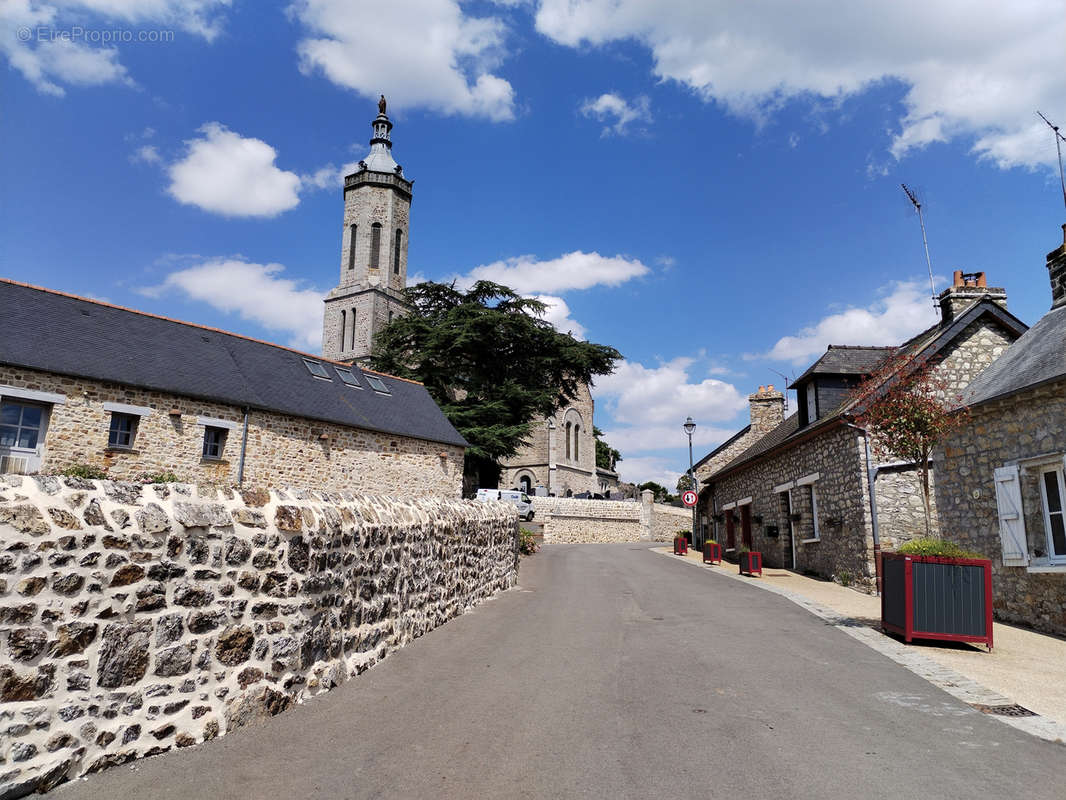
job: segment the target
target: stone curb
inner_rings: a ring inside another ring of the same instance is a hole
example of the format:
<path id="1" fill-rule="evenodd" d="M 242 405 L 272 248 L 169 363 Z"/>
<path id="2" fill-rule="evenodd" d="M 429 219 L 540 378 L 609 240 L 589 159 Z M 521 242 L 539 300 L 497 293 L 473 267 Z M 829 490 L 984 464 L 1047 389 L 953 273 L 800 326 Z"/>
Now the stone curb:
<path id="1" fill-rule="evenodd" d="M 892 660 L 971 707 L 978 705 L 991 706 L 1013 705 L 1014 701 L 979 684 L 961 673 L 939 664 L 917 652 L 905 644 L 887 636 L 857 619 L 840 614 L 795 592 L 722 570 L 716 570 L 692 559 L 685 558 L 684 562 L 701 569 L 781 596 L 800 606 L 845 633 Z M 1041 739 L 1066 746 L 1066 724 L 1041 715 L 1022 717 L 1012 717 L 988 714 L 988 716 Z M 674 558 L 673 554 L 663 549 L 649 548 L 654 554 Z"/>

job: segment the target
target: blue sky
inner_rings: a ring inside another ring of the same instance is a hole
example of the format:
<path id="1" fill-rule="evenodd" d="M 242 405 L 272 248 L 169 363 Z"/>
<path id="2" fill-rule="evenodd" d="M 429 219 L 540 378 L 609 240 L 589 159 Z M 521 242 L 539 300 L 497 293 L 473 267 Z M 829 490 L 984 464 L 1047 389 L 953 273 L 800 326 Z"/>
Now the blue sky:
<path id="1" fill-rule="evenodd" d="M 396 158 L 415 181 L 408 270 L 427 279 L 490 277 L 547 299 L 556 325 L 620 349 L 626 362 L 596 386 L 597 424 L 623 453 L 622 478 L 671 482 L 688 466 L 683 418 L 695 418 L 697 458 L 747 421 L 746 394 L 804 369 L 829 344 L 898 343 L 934 320 L 918 221 L 898 184 L 915 185 L 924 200 L 934 272 L 943 284 L 953 269 L 986 270 L 991 284 L 1007 287 L 1011 311 L 1032 324 L 1050 304 L 1044 254 L 1059 244 L 1064 214 L 1053 140 L 1035 110 L 1066 125 L 1066 79 L 1061 50 L 1066 28 L 1060 0 L 965 3 L 942 0 L 838 3 L 778 0 L 757 4 L 708 0 L 311 1 L 277 5 L 236 0 L 0 0 L 0 53 L 4 53 L 0 271 L 8 277 L 317 350 L 322 295 L 336 283 L 340 260 L 343 171 L 365 154 L 378 93 L 388 95 Z"/>

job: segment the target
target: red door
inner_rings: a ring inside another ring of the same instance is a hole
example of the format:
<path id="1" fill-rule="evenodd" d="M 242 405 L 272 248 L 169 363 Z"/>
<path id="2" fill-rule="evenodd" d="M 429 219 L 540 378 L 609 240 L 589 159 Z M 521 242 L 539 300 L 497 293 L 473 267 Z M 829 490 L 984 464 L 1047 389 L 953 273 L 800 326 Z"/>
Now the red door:
<path id="1" fill-rule="evenodd" d="M 753 549 L 752 544 L 751 508 L 750 503 L 740 507 L 741 515 L 742 542 L 749 550 Z"/>

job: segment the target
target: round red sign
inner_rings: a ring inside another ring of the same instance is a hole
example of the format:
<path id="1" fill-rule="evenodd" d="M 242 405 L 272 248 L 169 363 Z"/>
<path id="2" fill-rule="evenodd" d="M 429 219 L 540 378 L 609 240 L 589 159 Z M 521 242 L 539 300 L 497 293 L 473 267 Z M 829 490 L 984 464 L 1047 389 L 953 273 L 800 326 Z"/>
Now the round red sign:
<path id="1" fill-rule="evenodd" d="M 697 493 L 691 489 L 683 492 L 681 498 L 684 505 L 688 507 L 691 507 L 696 505 L 698 498 Z"/>

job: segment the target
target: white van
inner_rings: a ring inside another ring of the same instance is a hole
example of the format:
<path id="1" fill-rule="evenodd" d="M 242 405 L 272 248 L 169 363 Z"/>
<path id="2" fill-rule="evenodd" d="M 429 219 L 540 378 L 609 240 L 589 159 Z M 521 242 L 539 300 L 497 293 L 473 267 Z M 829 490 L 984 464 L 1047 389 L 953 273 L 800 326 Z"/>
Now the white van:
<path id="1" fill-rule="evenodd" d="M 479 489 L 475 498 L 480 502 L 497 501 L 513 504 L 517 507 L 520 518 L 530 522 L 534 517 L 534 510 L 528 495 L 521 491 L 515 490 L 485 489 Z"/>

